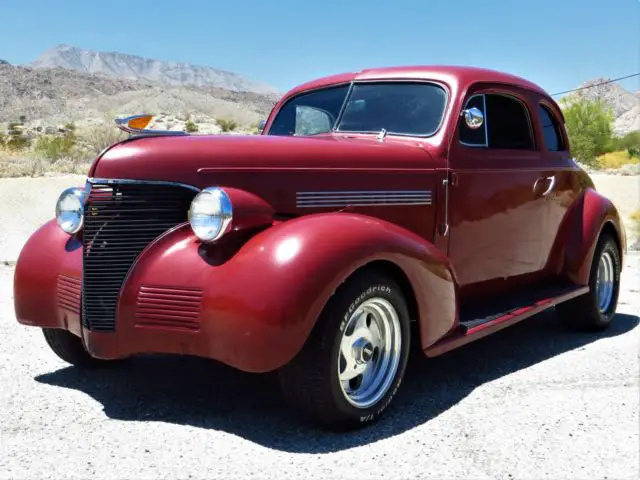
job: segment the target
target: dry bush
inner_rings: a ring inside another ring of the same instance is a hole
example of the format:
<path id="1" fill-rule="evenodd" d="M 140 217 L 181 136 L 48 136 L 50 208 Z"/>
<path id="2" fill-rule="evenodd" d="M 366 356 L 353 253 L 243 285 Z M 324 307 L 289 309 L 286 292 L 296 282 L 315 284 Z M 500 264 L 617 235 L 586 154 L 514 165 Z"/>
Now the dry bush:
<path id="1" fill-rule="evenodd" d="M 80 141 L 85 144 L 92 155 L 96 155 L 103 151 L 106 148 L 127 138 L 127 134 L 113 125 L 105 124 L 99 124 L 85 129 L 77 134 Z"/>
<path id="2" fill-rule="evenodd" d="M 44 172 L 44 168 L 42 160 L 34 156 L 30 156 L 23 153 L 19 153 L 0 148 L 0 178 L 32 176 L 39 176 Z"/>
<path id="3" fill-rule="evenodd" d="M 597 162 L 598 167 L 602 169 L 618 169 L 624 165 L 631 164 L 636 164 L 640 163 L 640 158 L 632 155 L 627 151 L 617 151 L 605 154 L 598 157 Z"/>

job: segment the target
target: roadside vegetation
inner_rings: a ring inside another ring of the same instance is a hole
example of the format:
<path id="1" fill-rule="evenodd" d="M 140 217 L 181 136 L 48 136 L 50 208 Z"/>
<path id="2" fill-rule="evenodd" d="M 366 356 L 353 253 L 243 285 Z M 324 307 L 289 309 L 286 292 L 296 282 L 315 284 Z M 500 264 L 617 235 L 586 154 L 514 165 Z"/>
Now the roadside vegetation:
<path id="1" fill-rule="evenodd" d="M 216 121 L 220 127 L 222 131 L 223 132 L 227 133 L 235 130 L 238 128 L 238 124 L 235 120 L 222 118 L 217 118 Z"/>
<path id="2" fill-rule="evenodd" d="M 125 133 L 116 128 L 110 121 L 116 115 L 107 115 L 103 122 L 81 128 L 71 122 L 55 127 L 27 127 L 26 116 L 20 116 L 0 131 L 0 177 L 40 176 L 49 173 L 85 174 L 95 156 L 107 147 L 127 137 Z M 200 134 L 202 129 L 202 119 L 194 118 L 190 115 L 173 117 L 162 113 L 157 117 L 165 122 L 161 128 L 173 129 L 182 128 L 191 134 Z M 220 117 L 211 120 L 210 124 L 205 126 L 205 132 L 213 129 L 222 133 L 257 133 L 257 127 L 253 125 L 243 127 L 235 119 Z"/>
<path id="3" fill-rule="evenodd" d="M 10 123 L 6 133 L 0 135 L 0 177 L 40 176 L 46 173 L 85 173 L 96 155 L 106 147 L 127 137 L 124 133 L 112 126 L 104 124 L 99 124 L 79 131 L 72 121 L 58 128 L 49 128 L 35 135 L 31 132 L 26 132 L 24 128 L 24 118 L 19 121 Z"/>
<path id="4" fill-rule="evenodd" d="M 612 110 L 599 100 L 595 100 L 580 96 L 570 96 L 561 100 L 566 127 L 569 138 L 572 155 L 581 163 L 595 169 L 617 169 L 625 165 L 640 164 L 640 131 L 630 132 L 623 136 L 614 135 L 612 125 L 614 117 Z"/>
<path id="5" fill-rule="evenodd" d="M 49 127 L 35 131 L 25 127 L 26 117 L 21 115 L 0 131 L 0 177 L 27 176 L 37 176 L 47 173 L 85 173 L 93 158 L 107 147 L 127 136 L 108 121 L 78 129 L 73 122 L 55 128 Z M 610 108 L 600 101 L 574 95 L 563 98 L 560 102 L 562 106 L 572 154 L 578 162 L 594 170 L 617 170 L 626 174 L 638 173 L 640 166 L 640 131 L 634 131 L 622 136 L 615 136 L 612 127 L 614 117 Z M 257 124 L 243 127 L 233 118 L 219 117 L 211 120 L 213 126 L 223 133 L 259 133 Z M 203 129 L 202 120 L 187 115 L 179 119 L 185 122 L 183 127 L 188 133 L 199 134 Z M 162 113 L 159 118 L 167 116 Z M 167 122 L 168 128 L 173 124 Z"/>

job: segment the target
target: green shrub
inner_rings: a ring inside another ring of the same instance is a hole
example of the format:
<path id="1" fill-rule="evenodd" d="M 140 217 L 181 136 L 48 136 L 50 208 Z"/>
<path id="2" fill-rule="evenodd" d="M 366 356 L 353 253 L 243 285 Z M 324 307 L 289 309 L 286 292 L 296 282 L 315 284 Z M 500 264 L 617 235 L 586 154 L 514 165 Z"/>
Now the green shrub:
<path id="1" fill-rule="evenodd" d="M 20 129 L 20 124 L 16 122 L 9 123 L 8 133 L 8 137 L 4 143 L 5 148 L 12 151 L 18 151 L 26 149 L 30 144 L 30 140 L 24 136 L 21 127 Z"/>
<path id="2" fill-rule="evenodd" d="M 70 156 L 73 154 L 76 144 L 76 136 L 71 132 L 69 132 L 63 136 L 51 136 L 45 135 L 38 138 L 35 145 L 35 152 L 41 156 L 49 160 L 56 160 Z"/>
<path id="3" fill-rule="evenodd" d="M 216 120 L 223 132 L 227 132 L 232 131 L 236 129 L 238 125 L 236 121 L 231 119 L 218 118 Z"/>
<path id="4" fill-rule="evenodd" d="M 198 126 L 191 120 L 187 120 L 185 124 L 185 131 L 189 133 L 193 133 L 198 132 Z"/>

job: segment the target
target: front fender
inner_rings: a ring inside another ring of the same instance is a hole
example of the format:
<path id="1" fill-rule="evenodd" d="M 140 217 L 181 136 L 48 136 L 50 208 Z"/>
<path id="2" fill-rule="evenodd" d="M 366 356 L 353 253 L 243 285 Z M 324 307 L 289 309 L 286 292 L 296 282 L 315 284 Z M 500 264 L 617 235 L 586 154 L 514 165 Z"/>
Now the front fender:
<path id="1" fill-rule="evenodd" d="M 204 246 L 195 237 L 187 224 L 162 237 L 139 257 L 123 287 L 118 309 L 117 349 L 126 354 L 142 351 L 166 350 L 208 356 L 247 371 L 271 371 L 289 362 L 301 349 L 323 308 L 335 290 L 357 269 L 376 260 L 392 262 L 404 272 L 415 294 L 423 348 L 429 346 L 454 327 L 456 319 L 456 291 L 454 278 L 446 256 L 431 244 L 415 234 L 385 221 L 357 214 L 339 213 L 310 215 L 278 224 L 255 235 L 228 255 L 220 255 L 220 251 L 231 246 Z M 136 304 L 141 287 L 194 289 L 202 292 L 200 331 L 196 334 L 165 331 L 142 335 L 135 324 Z M 110 356 L 109 345 L 99 340 L 92 349 L 97 356 Z"/>
<path id="2" fill-rule="evenodd" d="M 58 227 L 56 220 L 52 219 L 43 225 L 32 234 L 23 247 L 16 263 L 14 275 L 14 307 L 17 320 L 20 324 L 51 328 L 64 328 L 79 336 L 81 335 L 80 318 L 81 308 L 80 297 L 82 270 L 82 244 L 77 235 L 69 236 Z"/>
<path id="3" fill-rule="evenodd" d="M 621 260 L 626 251 L 626 233 L 618 211 L 611 201 L 593 189 L 589 188 L 583 194 L 571 207 L 567 212 L 562 230 L 561 241 L 564 246 L 563 251 L 562 271 L 572 282 L 582 285 L 588 284 L 592 260 L 599 236 L 604 229 L 611 228 L 619 241 Z"/>

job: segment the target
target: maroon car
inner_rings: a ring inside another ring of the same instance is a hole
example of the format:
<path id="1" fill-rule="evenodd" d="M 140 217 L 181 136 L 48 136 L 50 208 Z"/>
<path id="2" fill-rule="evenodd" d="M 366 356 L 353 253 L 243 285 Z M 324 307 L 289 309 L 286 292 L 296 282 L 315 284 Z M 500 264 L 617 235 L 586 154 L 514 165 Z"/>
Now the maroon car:
<path id="1" fill-rule="evenodd" d="M 616 308 L 626 234 L 615 206 L 596 191 L 590 178 L 571 158 L 561 110 L 545 91 L 522 78 L 483 69 L 455 67 L 411 67 L 369 70 L 324 78 L 300 86 L 282 96 L 258 136 L 193 135 L 145 130 L 146 118 L 133 116 L 118 123 L 134 135 L 102 152 L 89 170 L 86 186 L 64 190 L 56 207 L 56 217 L 36 231 L 23 248 L 15 270 L 15 310 L 19 323 L 41 327 L 48 344 L 59 357 L 77 366 L 92 367 L 141 353 L 185 354 L 211 358 L 247 372 L 278 371 L 284 393 L 291 403 L 322 423 L 335 428 L 353 427 L 377 419 L 391 403 L 405 372 L 412 333 L 426 356 L 437 356 L 555 306 L 562 319 L 580 328 L 603 329 L 611 324 Z"/>

